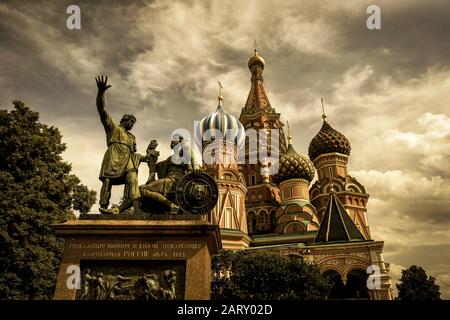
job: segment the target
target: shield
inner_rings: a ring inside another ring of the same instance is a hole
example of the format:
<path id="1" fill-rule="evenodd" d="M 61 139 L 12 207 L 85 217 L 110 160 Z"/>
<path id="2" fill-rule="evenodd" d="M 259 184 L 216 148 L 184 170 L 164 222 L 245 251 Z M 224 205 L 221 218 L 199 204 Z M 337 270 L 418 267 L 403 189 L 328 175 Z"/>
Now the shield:
<path id="1" fill-rule="evenodd" d="M 183 176 L 178 183 L 175 196 L 179 206 L 184 213 L 191 214 L 200 214 L 198 215 L 208 214 L 213 209 L 217 202 L 218 198 L 218 187 L 214 179 L 209 174 L 203 173 L 195 173 L 191 172 Z"/>

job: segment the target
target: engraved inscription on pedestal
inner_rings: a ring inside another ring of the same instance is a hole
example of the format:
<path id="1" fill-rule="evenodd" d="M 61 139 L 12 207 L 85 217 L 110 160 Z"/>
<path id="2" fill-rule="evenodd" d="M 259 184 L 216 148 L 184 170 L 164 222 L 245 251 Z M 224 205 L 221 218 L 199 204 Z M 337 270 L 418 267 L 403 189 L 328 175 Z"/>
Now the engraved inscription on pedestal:
<path id="1" fill-rule="evenodd" d="M 200 242 L 196 241 L 156 241 L 158 240 L 146 241 L 137 240 L 131 241 L 121 241 L 109 239 L 103 240 L 73 240 L 67 242 L 67 247 L 74 253 L 78 254 L 82 260 L 107 259 L 129 260 L 142 259 L 160 259 L 164 260 L 171 259 L 187 259 L 195 254 L 202 246 Z"/>
<path id="2" fill-rule="evenodd" d="M 77 293 L 76 299 L 83 300 L 183 300 L 184 298 L 186 264 L 185 261 L 129 261 L 89 260 L 87 261 L 81 261 L 81 286 Z"/>

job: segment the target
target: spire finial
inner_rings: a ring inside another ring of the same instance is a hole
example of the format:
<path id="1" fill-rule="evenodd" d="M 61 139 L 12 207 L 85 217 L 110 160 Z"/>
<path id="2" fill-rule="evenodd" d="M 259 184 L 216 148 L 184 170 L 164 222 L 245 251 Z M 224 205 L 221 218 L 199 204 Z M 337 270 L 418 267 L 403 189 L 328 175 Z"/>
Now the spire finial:
<path id="1" fill-rule="evenodd" d="M 322 113 L 323 111 L 322 115 L 323 121 L 326 121 L 327 115 L 326 117 L 324 106 L 323 99 L 321 96 Z"/>
<path id="2" fill-rule="evenodd" d="M 218 99 L 220 107 L 222 104 L 223 99 L 222 95 L 223 87 L 220 81 L 218 81 L 219 89 L 218 88 L 219 92 Z"/>
<path id="3" fill-rule="evenodd" d="M 292 139 L 290 127 L 289 121 L 287 121 L 288 133 L 288 145 L 291 145 L 292 143 Z"/>
<path id="4" fill-rule="evenodd" d="M 258 49 L 256 39 L 254 39 L 254 54 L 257 55 L 258 53 Z"/>

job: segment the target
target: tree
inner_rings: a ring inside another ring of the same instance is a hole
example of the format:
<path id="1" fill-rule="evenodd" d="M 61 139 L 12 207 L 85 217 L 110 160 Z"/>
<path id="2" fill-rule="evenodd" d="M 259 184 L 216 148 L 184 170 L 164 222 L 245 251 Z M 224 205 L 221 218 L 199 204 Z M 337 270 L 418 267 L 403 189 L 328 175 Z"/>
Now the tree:
<path id="1" fill-rule="evenodd" d="M 400 280 L 400 283 L 396 285 L 399 294 L 397 299 L 404 300 L 440 300 L 440 289 L 439 285 L 435 284 L 435 278 L 430 276 L 428 277 L 424 269 L 420 266 L 412 265 L 407 269 L 402 271 L 402 276 Z"/>
<path id="2" fill-rule="evenodd" d="M 275 253 L 244 251 L 223 251 L 212 259 L 212 299 L 251 299 L 276 300 L 287 299 L 310 300 L 326 299 L 331 286 L 327 278 L 322 275 L 317 265 L 304 262 L 301 257 L 283 255 Z"/>
<path id="3" fill-rule="evenodd" d="M 12 111 L 0 110 L 0 281 L 0 299 L 47 299 L 52 297 L 61 255 L 63 242 L 54 235 L 50 225 L 56 223 L 61 223 L 74 218 L 73 209 L 85 214 L 95 202 L 96 193 L 80 183 L 79 179 L 71 173 L 71 165 L 63 161 L 61 155 L 67 146 L 61 141 L 62 136 L 57 128 L 40 123 L 38 113 L 31 110 L 21 101 L 13 101 L 14 108 Z"/>

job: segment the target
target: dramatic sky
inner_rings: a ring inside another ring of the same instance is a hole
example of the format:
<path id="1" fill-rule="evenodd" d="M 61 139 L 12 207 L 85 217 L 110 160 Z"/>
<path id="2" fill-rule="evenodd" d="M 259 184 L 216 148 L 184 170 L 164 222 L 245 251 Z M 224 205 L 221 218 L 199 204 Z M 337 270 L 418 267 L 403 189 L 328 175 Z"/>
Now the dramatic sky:
<path id="1" fill-rule="evenodd" d="M 153 1 L 16 1 L 0 0 L 0 108 L 11 109 L 11 99 L 21 99 L 41 114 L 42 121 L 60 128 L 68 148 L 63 158 L 73 164 L 73 171 L 91 188 L 99 190 L 98 172 L 105 148 L 105 139 L 95 106 L 96 87 L 94 75 L 109 74 L 108 109 L 117 120 L 124 113 L 133 113 L 139 118 L 133 131 L 137 135 L 138 148 L 142 153 L 150 139 L 158 139 L 162 156 L 169 156 L 168 141 L 173 128 L 192 128 L 194 121 L 215 110 L 218 79 L 224 84 L 225 110 L 238 117 L 248 94 L 251 80 L 247 65 L 255 38 L 266 62 L 265 87 L 272 105 L 292 124 L 295 148 L 305 154 L 309 143 L 321 126 L 320 96 L 324 97 L 329 123 L 349 138 L 352 148 L 349 166 L 351 174 L 364 184 L 370 196 L 368 207 L 369 222 L 374 239 L 385 241 L 385 260 L 391 263 L 391 275 L 397 280 L 403 268 L 417 263 L 437 279 L 444 297 L 450 298 L 450 74 L 450 2 L 446 0 L 352 1 Z M 67 30 L 66 25 L 66 7 L 77 3 L 81 9 L 81 30 Z M 367 6 L 374 3 L 381 7 L 381 30 L 367 30 Z M 113 198 L 118 199 L 120 192 L 116 191 Z"/>

